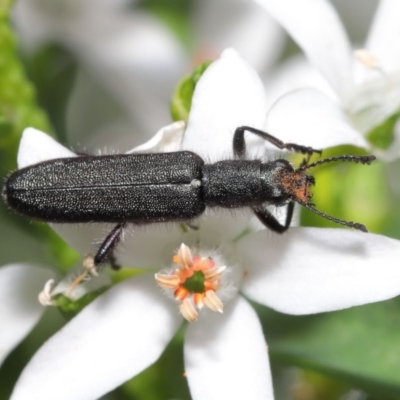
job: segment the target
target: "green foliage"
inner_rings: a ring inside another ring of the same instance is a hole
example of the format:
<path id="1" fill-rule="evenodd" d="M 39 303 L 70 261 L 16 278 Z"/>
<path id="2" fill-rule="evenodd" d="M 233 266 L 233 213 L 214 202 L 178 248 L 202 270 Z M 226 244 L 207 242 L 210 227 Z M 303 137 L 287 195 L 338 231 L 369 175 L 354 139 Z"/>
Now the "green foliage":
<path id="1" fill-rule="evenodd" d="M 108 288 L 102 288 L 88 293 L 78 300 L 74 301 L 63 295 L 57 296 L 53 304 L 55 307 L 59 308 L 62 313 L 67 320 L 71 319 L 81 311 L 85 307 L 89 304 L 96 298 L 104 292 Z"/>
<path id="2" fill-rule="evenodd" d="M 171 102 L 170 109 L 172 118 L 174 121 L 178 121 L 182 120 L 187 121 L 191 107 L 194 90 L 197 83 L 205 71 L 211 63 L 211 61 L 207 61 L 195 68 L 191 74 L 184 77 L 178 84 L 172 97 Z"/>
<path id="3" fill-rule="evenodd" d="M 400 299 L 394 300 L 353 308 L 347 310 L 302 317 L 279 314 L 259 305 L 255 305 L 262 321 L 273 361 L 289 365 L 293 365 L 319 372 L 339 380 L 354 387 L 363 389 L 381 399 L 394 400 L 400 398 L 400 359 L 399 355 L 400 341 L 399 331 L 400 327 Z"/>
<path id="4" fill-rule="evenodd" d="M 73 85 L 76 74 L 77 66 L 73 57 L 64 49 L 56 45 L 49 45 L 40 49 L 30 57 L 25 60 L 28 76 L 36 86 L 38 102 L 46 111 L 57 135 L 58 140 L 63 143 L 67 143 L 66 126 L 66 120 L 67 104 Z"/>
<path id="5" fill-rule="evenodd" d="M 22 132 L 25 127 L 31 126 L 49 132 L 50 130 L 50 125 L 45 113 L 36 103 L 36 93 L 34 88 L 31 83 L 27 80 L 24 69 L 17 55 L 16 40 L 15 36 L 10 27 L 8 17 L 8 12 L 11 2 L 3 1 L 0 10 L 0 153 L 2 173 L 16 167 L 16 157 L 19 140 Z"/>
<path id="6" fill-rule="evenodd" d="M 375 147 L 380 149 L 387 150 L 392 144 L 394 140 L 394 128 L 396 124 L 400 117 L 400 110 L 388 118 L 383 122 L 368 133 L 367 138 L 371 144 Z"/>
<path id="7" fill-rule="evenodd" d="M 44 131 L 50 134 L 52 129 L 46 114 L 37 103 L 37 95 L 35 87 L 27 78 L 24 67 L 18 55 L 16 38 L 9 24 L 8 13 L 11 2 L 3 2 L 0 7 L 0 161 L 0 177 L 2 178 L 12 170 L 16 169 L 17 150 L 22 132 L 27 127 L 33 127 Z M 23 229 L 35 236 L 41 236 L 48 243 L 50 252 L 58 262 L 61 267 L 66 267 L 76 260 L 76 253 L 72 250 L 45 224 L 35 223 L 31 224 L 26 221 L 5 214 L 7 219 L 11 219 Z"/>
<path id="8" fill-rule="evenodd" d="M 318 400 L 322 399 L 327 400 L 336 400 L 346 393 L 349 389 L 348 385 L 346 385 L 338 381 L 316 372 L 308 370 L 301 370 L 297 380 L 293 386 L 291 392 L 293 395 L 294 400 Z"/>
<path id="9" fill-rule="evenodd" d="M 53 307 L 48 307 L 41 320 L 34 328 L 20 345 L 11 353 L 0 367 L 0 400 L 10 400 L 12 389 L 25 366 L 38 349 L 42 346 L 45 340 L 60 330 L 65 323 L 65 319 L 60 314 L 59 310 Z"/>
<path id="10" fill-rule="evenodd" d="M 128 400 L 132 399 L 149 400 L 191 399 L 185 375 L 183 349 L 184 329 L 181 329 L 167 347 L 158 361 L 131 380 L 125 383 L 118 392 L 118 394 L 124 394 L 120 398 Z"/>

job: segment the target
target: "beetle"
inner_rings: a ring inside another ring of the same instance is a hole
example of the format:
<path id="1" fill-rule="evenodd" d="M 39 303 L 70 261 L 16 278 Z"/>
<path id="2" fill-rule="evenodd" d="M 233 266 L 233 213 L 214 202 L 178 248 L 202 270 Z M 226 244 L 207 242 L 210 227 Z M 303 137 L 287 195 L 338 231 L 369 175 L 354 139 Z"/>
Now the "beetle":
<path id="1" fill-rule="evenodd" d="M 180 151 L 168 153 L 128 154 L 93 156 L 83 156 L 50 160 L 26 167 L 15 172 L 7 179 L 2 195 L 9 208 L 22 215 L 46 222 L 67 223 L 111 222 L 117 224 L 103 241 L 93 259 L 95 269 L 105 262 L 114 263 L 113 252 L 127 223 L 141 224 L 175 222 L 188 222 L 200 216 L 207 207 L 237 208 L 249 207 L 266 227 L 278 233 L 283 233 L 290 227 L 295 202 L 331 221 L 366 232 L 363 224 L 340 220 L 316 210 L 311 202 L 312 195 L 310 189 L 315 183 L 314 177 L 306 174 L 307 170 L 321 164 L 337 161 L 348 161 L 370 165 L 375 156 L 357 156 L 345 155 L 323 159 L 313 163 L 308 163 L 312 154 L 322 151 L 293 143 L 285 143 L 264 131 L 248 126 L 236 128 L 233 138 L 233 159 L 208 164 L 198 155 L 189 151 Z M 279 148 L 301 153 L 307 155 L 300 167 L 295 169 L 289 161 L 282 159 L 267 162 L 246 159 L 246 147 L 244 135 L 246 131 L 258 136 Z M 286 220 L 282 225 L 267 208 L 272 205 L 278 207 L 287 206 Z"/>

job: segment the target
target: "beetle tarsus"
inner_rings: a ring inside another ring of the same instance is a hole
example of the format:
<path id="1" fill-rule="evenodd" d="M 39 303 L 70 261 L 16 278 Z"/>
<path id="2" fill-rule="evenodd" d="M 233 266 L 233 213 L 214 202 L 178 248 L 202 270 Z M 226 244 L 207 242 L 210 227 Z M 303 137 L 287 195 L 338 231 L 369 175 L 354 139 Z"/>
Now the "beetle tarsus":
<path id="1" fill-rule="evenodd" d="M 306 154 L 310 156 L 314 153 L 322 154 L 322 150 L 314 149 L 312 147 L 300 145 L 293 143 L 285 143 L 277 138 L 261 130 L 252 127 L 246 126 L 241 126 L 236 129 L 234 134 L 233 143 L 233 148 L 235 156 L 240 159 L 244 159 L 246 152 L 246 147 L 244 137 L 244 133 L 247 131 L 252 133 L 256 135 L 270 143 L 280 149 L 284 149 L 303 154 Z"/>

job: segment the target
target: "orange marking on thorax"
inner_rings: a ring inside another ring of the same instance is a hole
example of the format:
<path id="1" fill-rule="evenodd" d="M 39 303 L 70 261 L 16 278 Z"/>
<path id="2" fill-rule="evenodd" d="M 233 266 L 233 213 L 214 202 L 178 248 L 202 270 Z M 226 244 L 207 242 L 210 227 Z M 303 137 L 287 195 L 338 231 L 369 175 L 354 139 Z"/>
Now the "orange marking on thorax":
<path id="1" fill-rule="evenodd" d="M 307 204 L 313 195 L 310 192 L 310 184 L 308 180 L 306 175 L 302 172 L 297 171 L 295 172 L 287 173 L 282 176 L 281 183 L 287 193 L 292 195 L 294 200 L 298 201 L 298 202 Z"/>

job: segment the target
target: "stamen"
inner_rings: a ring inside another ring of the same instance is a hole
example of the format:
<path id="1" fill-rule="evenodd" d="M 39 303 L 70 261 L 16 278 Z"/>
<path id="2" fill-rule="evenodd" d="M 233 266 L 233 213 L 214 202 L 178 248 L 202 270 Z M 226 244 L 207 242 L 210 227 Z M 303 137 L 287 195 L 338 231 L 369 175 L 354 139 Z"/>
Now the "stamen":
<path id="1" fill-rule="evenodd" d="M 363 49 L 358 49 L 354 51 L 354 54 L 357 59 L 366 67 L 370 69 L 375 69 L 379 70 L 381 69 L 380 65 L 378 61 L 366 48 L 361 48 Z"/>
<path id="2" fill-rule="evenodd" d="M 193 265 L 193 261 L 191 252 L 189 247 L 182 243 L 178 251 L 178 265 L 184 269 L 190 269 Z"/>
<path id="3" fill-rule="evenodd" d="M 205 290 L 206 291 L 210 290 L 217 291 L 219 288 L 220 284 L 220 280 L 218 278 L 217 280 L 211 281 L 206 281 L 204 286 Z"/>
<path id="4" fill-rule="evenodd" d="M 180 286 L 175 290 L 174 295 L 175 299 L 178 300 L 184 300 L 189 294 L 190 293 L 189 290 L 182 286 Z"/>
<path id="5" fill-rule="evenodd" d="M 91 279 L 90 275 L 93 276 L 97 277 L 99 276 L 98 272 L 97 267 L 94 262 L 94 258 L 91 254 L 87 254 L 83 260 L 82 265 L 84 269 L 84 272 L 79 275 L 71 284 L 65 294 L 66 297 L 71 297 L 72 294 L 75 289 L 81 282 L 86 281 Z"/>
<path id="6" fill-rule="evenodd" d="M 83 260 L 82 265 L 85 270 L 89 273 L 94 276 L 98 276 L 98 273 L 96 265 L 94 263 L 94 259 L 93 255 L 89 254 L 85 256 L 85 257 Z"/>
<path id="7" fill-rule="evenodd" d="M 54 287 L 55 279 L 51 279 L 46 282 L 43 290 L 39 293 L 38 297 L 39 303 L 43 306 L 49 306 L 53 304 L 52 301 L 52 291 Z"/>
<path id="8" fill-rule="evenodd" d="M 77 277 L 72 283 L 68 289 L 65 293 L 66 298 L 67 297 L 71 297 L 72 293 L 75 289 L 82 281 L 87 280 L 88 277 L 89 279 L 89 271 L 85 271 Z"/>
<path id="9" fill-rule="evenodd" d="M 223 304 L 222 302 L 213 290 L 210 290 L 206 292 L 204 300 L 204 304 L 213 311 L 216 312 L 223 313 Z"/>
<path id="10" fill-rule="evenodd" d="M 184 318 L 190 322 L 196 321 L 198 318 L 198 313 L 189 299 L 185 299 L 182 303 L 179 308 L 181 313 Z"/>
<path id="11" fill-rule="evenodd" d="M 214 267 L 215 265 L 215 263 L 212 258 L 208 257 L 202 257 L 196 256 L 194 257 L 193 258 L 193 264 L 194 264 L 193 268 L 196 270 L 206 271 Z"/>
<path id="12" fill-rule="evenodd" d="M 219 277 L 226 269 L 226 266 L 214 266 L 214 267 L 209 269 L 204 272 L 204 275 L 206 279 L 211 279 Z"/>
<path id="13" fill-rule="evenodd" d="M 193 296 L 193 300 L 195 304 L 198 308 L 200 311 L 204 306 L 204 302 L 205 294 L 203 293 L 194 293 Z"/>
<path id="14" fill-rule="evenodd" d="M 180 280 L 178 276 L 176 275 L 169 275 L 157 273 L 156 272 L 155 277 L 157 284 L 164 288 L 169 289 L 175 289 L 179 286 Z"/>

